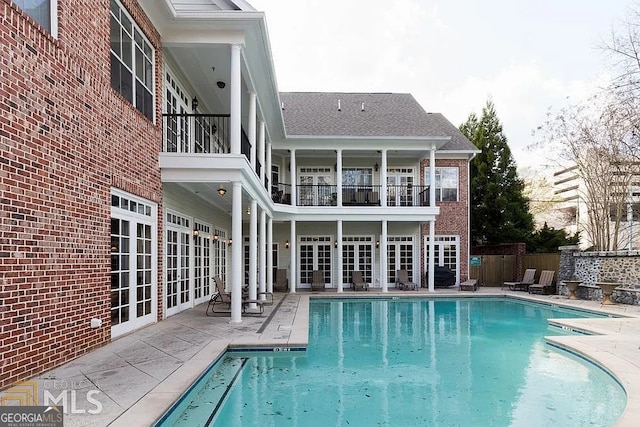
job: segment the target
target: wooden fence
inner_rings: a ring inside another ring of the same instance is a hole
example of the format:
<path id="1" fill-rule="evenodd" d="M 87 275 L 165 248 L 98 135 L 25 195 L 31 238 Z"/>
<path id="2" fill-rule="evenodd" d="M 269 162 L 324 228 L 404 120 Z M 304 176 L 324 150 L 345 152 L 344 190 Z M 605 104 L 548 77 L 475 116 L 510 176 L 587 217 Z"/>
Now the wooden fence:
<path id="1" fill-rule="evenodd" d="M 481 255 L 481 266 L 471 266 L 469 269 L 469 278 L 473 279 L 477 279 L 482 286 L 502 286 L 505 281 L 515 281 L 521 278 L 523 272 L 516 272 L 516 257 L 513 255 Z M 556 277 L 559 265 L 560 257 L 560 253 L 546 253 L 544 254 L 527 254 L 524 258 L 524 268 L 534 268 L 537 270 L 536 281 L 542 270 L 552 270 L 556 272 Z"/>

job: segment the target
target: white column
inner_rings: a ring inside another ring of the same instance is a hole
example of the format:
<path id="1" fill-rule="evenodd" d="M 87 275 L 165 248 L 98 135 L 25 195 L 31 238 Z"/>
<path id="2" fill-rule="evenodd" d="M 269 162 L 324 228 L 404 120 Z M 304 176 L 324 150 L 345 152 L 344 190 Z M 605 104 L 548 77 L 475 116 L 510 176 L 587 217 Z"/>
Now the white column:
<path id="1" fill-rule="evenodd" d="M 343 273 L 342 275 L 343 267 L 343 252 L 342 248 L 343 244 L 343 220 L 337 220 L 337 235 L 336 239 L 338 243 L 337 248 L 337 263 L 338 279 L 338 283 L 337 292 L 342 294 L 343 290 L 343 279 L 342 281 Z M 340 171 L 340 168 L 337 169 Z"/>
<path id="2" fill-rule="evenodd" d="M 292 149 L 290 151 L 290 170 L 291 196 L 291 206 L 297 206 L 297 202 L 296 169 L 296 150 Z"/>
<path id="3" fill-rule="evenodd" d="M 388 292 L 387 275 L 387 231 L 388 225 L 387 220 L 382 220 L 381 228 L 380 245 L 380 281 L 382 289 L 384 293 Z M 384 199 L 386 200 L 386 191 Z M 383 159 L 385 158 L 383 155 Z"/>
<path id="4" fill-rule="evenodd" d="M 258 272 L 259 276 L 258 285 L 259 292 L 263 293 L 266 292 L 266 280 L 268 251 L 266 243 L 266 211 L 261 208 L 260 214 L 258 255 L 259 259 L 259 265 Z M 263 300 L 267 297 L 262 293 L 260 300 Z"/>
<path id="5" fill-rule="evenodd" d="M 249 299 L 255 300 L 257 296 L 257 256 L 258 242 L 257 229 L 258 219 L 257 204 L 256 200 L 251 200 L 250 207 L 249 224 L 250 222 L 249 239 Z M 249 307 L 254 308 L 253 304 Z"/>
<path id="6" fill-rule="evenodd" d="M 272 147 L 269 141 L 266 145 L 266 154 L 265 177 L 269 183 L 269 187 L 267 190 L 270 195 L 271 193 L 271 189 L 275 183 L 272 180 Z"/>
<path id="7" fill-rule="evenodd" d="M 381 206 L 386 208 L 387 204 L 387 149 L 382 150 L 381 159 L 381 172 L 380 176 L 381 194 L 380 196 L 381 200 Z M 385 241 L 385 247 L 386 245 L 386 239 Z"/>
<path id="8" fill-rule="evenodd" d="M 239 182 L 233 182 L 232 207 L 232 231 L 231 236 L 232 240 L 231 253 L 231 290 L 232 294 L 231 315 L 231 323 L 238 323 L 242 322 L 241 314 L 242 308 L 242 258 L 243 254 L 242 233 L 242 184 Z"/>
<path id="9" fill-rule="evenodd" d="M 336 176 L 337 194 L 337 206 L 343 206 L 342 193 L 342 150 L 337 150 Z"/>
<path id="10" fill-rule="evenodd" d="M 250 156 L 249 162 L 251 166 L 254 171 L 256 170 L 257 159 L 256 154 L 256 118 L 256 93 L 249 90 L 248 97 L 248 120 L 247 127 L 248 139 L 251 146 L 250 149 Z"/>
<path id="11" fill-rule="evenodd" d="M 271 293 L 273 290 L 273 258 L 272 254 L 273 240 L 273 218 L 268 216 L 267 225 L 267 245 L 266 249 L 267 271 L 266 270 L 267 276 L 266 282 L 267 284 L 267 291 Z"/>
<path id="12" fill-rule="evenodd" d="M 297 247 L 296 234 L 296 224 L 295 220 L 291 220 L 290 227 L 290 270 L 289 289 L 290 293 L 295 293 L 297 280 L 297 270 L 296 265 L 297 261 L 296 256 Z"/>
<path id="13" fill-rule="evenodd" d="M 429 197 L 429 207 L 436 207 L 435 197 L 436 193 L 435 182 L 435 152 L 436 150 L 435 145 L 432 145 L 430 152 L 429 171 L 430 176 Z"/>
<path id="14" fill-rule="evenodd" d="M 261 166 L 260 171 L 259 177 L 263 187 L 265 186 L 266 165 L 265 164 L 265 122 L 261 120 L 258 127 L 258 147 L 257 145 L 258 153 L 258 161 Z M 269 193 L 270 195 L 270 189 L 268 189 Z"/>
<path id="15" fill-rule="evenodd" d="M 231 44 L 230 89 L 230 111 L 229 128 L 231 151 L 232 154 L 241 154 L 241 67 L 241 46 L 238 44 Z"/>
<path id="16" fill-rule="evenodd" d="M 434 283 L 434 279 L 435 247 L 435 220 L 429 220 L 429 241 L 428 274 L 428 289 L 430 293 L 435 291 Z"/>

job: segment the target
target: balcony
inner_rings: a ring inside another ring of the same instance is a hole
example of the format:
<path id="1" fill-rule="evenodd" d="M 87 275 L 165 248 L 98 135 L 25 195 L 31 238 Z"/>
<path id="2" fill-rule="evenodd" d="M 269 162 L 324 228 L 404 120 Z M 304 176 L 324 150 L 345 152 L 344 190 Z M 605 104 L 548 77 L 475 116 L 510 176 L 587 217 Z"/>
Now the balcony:
<path id="1" fill-rule="evenodd" d="M 229 120 L 230 114 L 184 114 L 163 114 L 163 123 L 164 135 L 163 152 L 172 153 L 199 153 L 230 154 Z"/>
<path id="2" fill-rule="evenodd" d="M 429 206 L 429 186 L 415 185 L 386 185 L 386 204 L 390 207 L 398 206 L 405 207 Z M 337 206 L 338 185 L 297 185 L 297 206 Z M 380 194 L 384 191 L 381 185 L 355 186 L 347 185 L 342 187 L 342 206 L 381 206 Z M 291 205 L 291 184 L 277 184 L 272 187 L 272 200 L 276 203 Z"/>

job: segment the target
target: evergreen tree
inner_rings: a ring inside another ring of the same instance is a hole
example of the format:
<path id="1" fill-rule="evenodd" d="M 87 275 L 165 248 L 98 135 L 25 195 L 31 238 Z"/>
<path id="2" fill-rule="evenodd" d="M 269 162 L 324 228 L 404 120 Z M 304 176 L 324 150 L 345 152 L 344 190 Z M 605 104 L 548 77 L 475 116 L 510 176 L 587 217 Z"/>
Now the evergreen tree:
<path id="1" fill-rule="evenodd" d="M 572 236 L 568 235 L 566 231 L 562 229 L 557 229 L 548 226 L 546 222 L 545 222 L 542 228 L 534 233 L 527 248 L 527 251 L 533 253 L 549 253 L 558 252 L 558 248 L 562 246 L 573 245 L 578 245 L 580 237 L 578 233 Z"/>
<path id="2" fill-rule="evenodd" d="M 474 113 L 460 127 L 461 132 L 481 151 L 470 163 L 471 202 L 471 237 L 473 244 L 480 245 L 522 242 L 529 242 L 534 230 L 533 216 L 529 211 L 529 201 L 524 194 L 524 181 L 518 178 L 515 163 L 492 102 L 488 100 L 479 119 Z"/>

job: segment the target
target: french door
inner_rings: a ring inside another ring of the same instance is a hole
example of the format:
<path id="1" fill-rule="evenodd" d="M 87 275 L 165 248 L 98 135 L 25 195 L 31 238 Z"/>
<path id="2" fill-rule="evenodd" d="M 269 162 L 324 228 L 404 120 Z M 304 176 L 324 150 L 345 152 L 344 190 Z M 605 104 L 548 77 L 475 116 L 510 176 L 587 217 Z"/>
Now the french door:
<path id="1" fill-rule="evenodd" d="M 373 273 L 372 271 L 374 262 L 373 258 L 374 250 L 374 244 L 373 237 L 369 236 L 349 236 L 343 238 L 343 244 L 342 248 L 343 260 L 342 283 L 346 286 L 351 284 L 353 271 L 362 271 L 364 281 L 368 283 L 373 283 Z"/>
<path id="2" fill-rule="evenodd" d="M 211 233 L 211 225 L 200 223 L 196 221 L 193 228 L 198 231 L 198 235 L 194 236 L 194 304 L 197 304 L 208 301 L 211 294 Z"/>
<path id="3" fill-rule="evenodd" d="M 300 263 L 299 270 L 299 283 L 306 285 L 310 285 L 312 280 L 312 275 L 314 270 L 322 270 L 326 284 L 331 282 L 331 237 L 327 236 L 300 236 L 298 247 L 299 252 L 298 257 Z"/>
<path id="4" fill-rule="evenodd" d="M 111 336 L 116 337 L 150 323 L 156 322 L 157 300 L 157 217 L 157 204 L 117 190 L 111 190 L 111 264 L 110 285 L 111 301 L 110 305 L 111 319 Z"/>
<path id="5" fill-rule="evenodd" d="M 332 193 L 335 191 L 332 186 L 333 180 L 333 174 L 330 168 L 300 168 L 299 173 L 298 206 L 320 206 L 331 205 L 333 201 Z"/>
<path id="6" fill-rule="evenodd" d="M 414 277 L 414 240 L 413 236 L 389 236 L 387 244 L 387 284 L 395 284 L 396 278 L 397 270 L 403 269 L 407 271 L 409 279 L 411 279 L 417 283 L 419 283 L 419 278 Z"/>
<path id="7" fill-rule="evenodd" d="M 412 187 L 414 183 L 413 168 L 393 168 L 388 169 L 387 182 L 387 206 L 413 206 L 413 194 Z"/>
<path id="8" fill-rule="evenodd" d="M 456 277 L 459 281 L 459 236 L 435 236 L 434 243 L 434 266 L 445 266 L 456 273 Z M 428 271 L 429 253 L 429 236 L 424 236 L 425 269 L 425 271 Z"/>
<path id="9" fill-rule="evenodd" d="M 166 280 L 165 303 L 167 316 L 175 314 L 191 306 L 190 283 L 190 239 L 191 233 L 190 220 L 179 215 L 167 212 L 166 219 L 166 248 L 165 252 L 166 272 Z"/>

